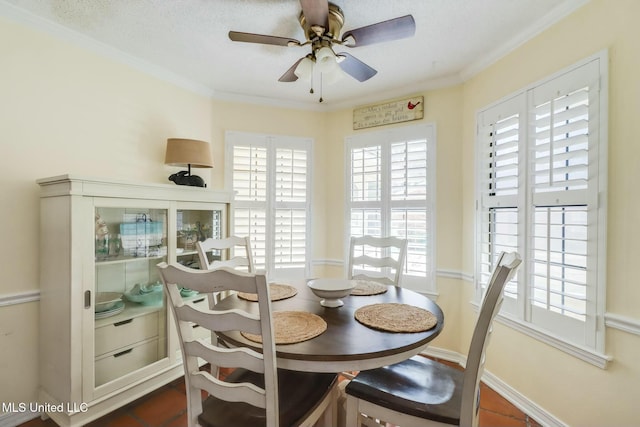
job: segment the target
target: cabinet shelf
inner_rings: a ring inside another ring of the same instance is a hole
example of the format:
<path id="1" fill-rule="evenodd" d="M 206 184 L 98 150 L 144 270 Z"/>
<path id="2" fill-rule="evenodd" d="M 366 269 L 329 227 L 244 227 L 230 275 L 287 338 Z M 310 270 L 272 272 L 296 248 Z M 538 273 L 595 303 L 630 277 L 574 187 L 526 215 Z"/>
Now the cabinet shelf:
<path id="1" fill-rule="evenodd" d="M 166 308 L 162 305 L 143 305 L 127 301 L 124 301 L 125 307 L 123 311 L 115 315 L 95 320 L 95 328 L 98 328 L 107 325 L 125 321 L 157 311 L 163 310 Z"/>
<path id="2" fill-rule="evenodd" d="M 188 250 L 190 251 L 185 250 L 182 252 L 177 252 L 177 257 L 188 256 L 197 255 L 197 251 L 195 250 Z"/>
<path id="3" fill-rule="evenodd" d="M 160 260 L 166 257 L 166 253 L 165 255 L 152 256 L 144 257 L 117 257 L 105 260 L 96 260 L 95 262 L 96 266 L 106 265 L 110 265 L 141 261 L 156 260 Z"/>

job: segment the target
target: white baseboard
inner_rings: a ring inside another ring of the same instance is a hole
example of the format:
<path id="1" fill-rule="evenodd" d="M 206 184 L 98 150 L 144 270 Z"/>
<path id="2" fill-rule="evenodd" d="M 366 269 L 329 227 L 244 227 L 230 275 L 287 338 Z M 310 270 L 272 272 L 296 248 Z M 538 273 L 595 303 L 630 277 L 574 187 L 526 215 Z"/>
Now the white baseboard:
<path id="1" fill-rule="evenodd" d="M 527 398 L 512 387 L 491 373 L 485 370 L 482 379 L 484 383 L 526 414 L 532 418 L 543 426 L 556 427 L 568 427 L 568 425 L 539 406 Z"/>
<path id="2" fill-rule="evenodd" d="M 485 369 L 482 379 L 484 383 L 516 407 L 532 418 L 543 426 L 554 427 L 568 427 L 568 425 L 535 403 L 493 374 Z M 464 366 L 466 362 L 466 357 L 459 353 L 448 350 L 435 347 L 427 347 L 421 354 L 439 359 L 446 360 Z"/>
<path id="3" fill-rule="evenodd" d="M 8 413 L 0 414 L 0 426 L 7 427 L 15 427 L 22 424 L 27 422 L 40 416 L 40 414 L 27 411 L 25 412 L 12 412 Z"/>
<path id="4" fill-rule="evenodd" d="M 459 353 L 453 351 L 430 346 L 420 353 L 423 355 L 456 363 L 464 367 L 466 363 L 466 357 Z"/>

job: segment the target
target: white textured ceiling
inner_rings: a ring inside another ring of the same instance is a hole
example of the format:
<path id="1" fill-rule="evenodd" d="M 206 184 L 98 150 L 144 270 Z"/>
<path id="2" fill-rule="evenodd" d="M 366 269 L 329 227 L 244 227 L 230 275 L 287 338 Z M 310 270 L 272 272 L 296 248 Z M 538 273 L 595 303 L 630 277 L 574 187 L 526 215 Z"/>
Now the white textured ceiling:
<path id="1" fill-rule="evenodd" d="M 230 41 L 227 34 L 230 30 L 294 38 L 301 41 L 306 39 L 297 21 L 301 6 L 298 0 L 0 0 L 0 14 L 28 17 L 27 21 L 45 26 L 51 31 L 63 33 L 86 43 L 104 44 L 124 53 L 123 58 L 147 70 L 220 98 L 302 107 L 329 109 L 356 105 L 418 92 L 422 90 L 462 81 L 584 4 L 584 0 L 333 0 L 346 14 L 343 31 L 410 14 L 416 19 L 416 34 L 411 38 L 349 49 L 349 53 L 377 70 L 379 74 L 362 83 L 346 75 L 337 82 L 322 88 L 324 103 L 318 104 L 319 86 L 313 95 L 309 93 L 309 82 L 282 83 L 277 80 L 294 62 L 309 53 L 310 47 L 280 47 Z"/>

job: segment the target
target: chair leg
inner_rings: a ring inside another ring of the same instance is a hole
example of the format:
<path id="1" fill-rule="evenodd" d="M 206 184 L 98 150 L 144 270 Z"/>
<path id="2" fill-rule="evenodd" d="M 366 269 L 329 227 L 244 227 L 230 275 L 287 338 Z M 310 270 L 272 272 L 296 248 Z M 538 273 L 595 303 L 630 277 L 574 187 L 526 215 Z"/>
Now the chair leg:
<path id="1" fill-rule="evenodd" d="M 360 416 L 358 408 L 358 399 L 354 397 L 347 395 L 346 398 L 346 414 L 345 427 L 361 427 L 359 422 Z"/>
<path id="2" fill-rule="evenodd" d="M 336 403 L 337 393 L 335 389 L 330 393 L 332 394 L 329 404 L 315 424 L 316 427 L 333 427 L 337 426 L 337 407 Z"/>
<path id="3" fill-rule="evenodd" d="M 330 391 L 330 395 L 327 397 L 326 406 L 322 411 L 317 420 L 313 423 L 313 427 L 336 427 L 338 424 L 337 403 L 338 393 L 337 386 L 333 386 L 335 387 Z"/>

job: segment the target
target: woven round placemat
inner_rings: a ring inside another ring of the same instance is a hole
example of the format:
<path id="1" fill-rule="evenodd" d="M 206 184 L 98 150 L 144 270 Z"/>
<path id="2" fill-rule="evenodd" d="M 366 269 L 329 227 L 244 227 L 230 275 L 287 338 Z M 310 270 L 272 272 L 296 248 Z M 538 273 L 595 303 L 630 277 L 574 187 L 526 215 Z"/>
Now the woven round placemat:
<path id="1" fill-rule="evenodd" d="M 351 291 L 351 295 L 360 296 L 368 296 L 380 294 L 387 292 L 387 286 L 378 282 L 366 280 L 354 280 L 356 284 L 355 288 Z"/>
<path id="2" fill-rule="evenodd" d="M 270 295 L 270 301 L 276 301 L 289 298 L 295 296 L 298 292 L 296 288 L 290 285 L 274 283 L 269 283 Z M 258 302 L 257 294 L 251 293 L 238 292 L 238 297 L 249 301 Z"/>
<path id="3" fill-rule="evenodd" d="M 281 311 L 273 313 L 273 325 L 275 341 L 276 344 L 293 344 L 311 339 L 323 333 L 327 328 L 327 323 L 320 317 L 312 313 L 301 311 Z M 241 332 L 241 335 L 250 340 L 255 342 L 262 343 L 262 336 L 257 334 L 252 334 L 245 332 Z"/>
<path id="4" fill-rule="evenodd" d="M 428 331 L 437 325 L 437 317 L 432 313 L 425 309 L 405 304 L 393 303 L 380 303 L 362 307 L 356 310 L 355 315 L 356 320 L 369 327 L 380 330 L 391 332 L 400 332 L 405 333 Z"/>

